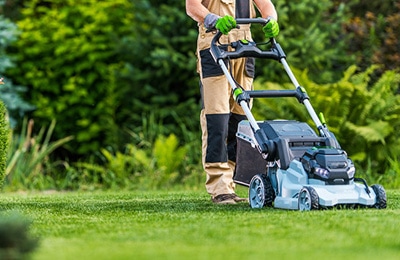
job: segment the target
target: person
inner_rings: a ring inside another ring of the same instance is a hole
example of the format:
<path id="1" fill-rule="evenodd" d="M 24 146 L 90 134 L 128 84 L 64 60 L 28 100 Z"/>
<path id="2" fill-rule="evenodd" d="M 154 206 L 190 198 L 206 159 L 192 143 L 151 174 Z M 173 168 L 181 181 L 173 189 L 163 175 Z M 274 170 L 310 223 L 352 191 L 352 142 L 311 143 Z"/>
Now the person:
<path id="1" fill-rule="evenodd" d="M 215 28 L 224 34 L 220 40 L 222 44 L 244 39 L 252 40 L 250 25 L 241 24 L 240 28 L 236 28 L 236 18 L 256 18 L 256 7 L 262 16 L 271 20 L 263 28 L 266 38 L 276 37 L 280 31 L 277 21 L 277 14 L 274 4 L 269 0 L 186 0 L 186 14 L 197 22 L 199 32 L 197 42 L 197 71 L 200 77 L 200 86 L 202 101 L 202 107 L 200 115 L 200 121 L 202 132 L 202 164 L 207 176 L 205 185 L 207 191 L 211 196 L 212 203 L 221 204 L 234 204 L 248 200 L 235 194 L 235 186 L 233 179 L 236 157 L 236 133 L 239 122 L 245 118 L 243 110 L 231 97 L 231 88 L 219 65 L 214 61 L 209 50 L 211 41 L 215 34 Z M 242 58 L 231 60 L 229 65 L 235 79 L 244 89 L 248 90 L 252 88 L 254 73 L 254 58 Z"/>

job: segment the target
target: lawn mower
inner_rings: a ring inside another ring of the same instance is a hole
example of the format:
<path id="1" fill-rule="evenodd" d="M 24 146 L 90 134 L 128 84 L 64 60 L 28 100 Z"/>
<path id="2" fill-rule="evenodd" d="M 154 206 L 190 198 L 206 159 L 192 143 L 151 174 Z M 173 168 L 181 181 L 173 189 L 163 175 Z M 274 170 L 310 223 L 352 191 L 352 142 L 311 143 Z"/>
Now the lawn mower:
<path id="1" fill-rule="evenodd" d="M 236 133 L 237 143 L 236 168 L 234 175 L 234 182 L 248 187 L 249 203 L 251 208 L 261 208 L 268 206 L 278 208 L 304 211 L 329 208 L 347 207 L 354 208 L 362 207 L 384 209 L 387 205 L 385 188 L 378 184 L 368 186 L 367 182 L 363 179 L 355 177 L 355 167 L 353 162 L 341 147 L 334 134 L 330 132 L 322 113 L 318 116 L 311 104 L 305 88 L 299 85 L 287 62 L 285 53 L 275 38 L 269 39 L 267 48 L 260 48 L 260 44 L 252 41 L 241 40 L 228 44 L 220 43 L 221 32 L 217 31 L 211 43 L 210 51 L 215 61 L 221 68 L 228 80 L 232 88 L 232 94 L 236 102 L 242 107 L 247 119 L 240 122 Z M 281 63 L 294 86 L 294 90 L 256 90 L 246 91 L 237 83 L 228 70 L 229 59 L 249 57 L 274 60 Z M 304 106 L 315 125 L 315 130 L 307 123 L 294 120 L 275 120 L 257 121 L 252 114 L 249 105 L 250 98 L 284 98 L 293 96 Z M 242 18 L 236 20 L 238 25 L 245 24 L 267 24 L 270 20 L 261 18 Z"/>

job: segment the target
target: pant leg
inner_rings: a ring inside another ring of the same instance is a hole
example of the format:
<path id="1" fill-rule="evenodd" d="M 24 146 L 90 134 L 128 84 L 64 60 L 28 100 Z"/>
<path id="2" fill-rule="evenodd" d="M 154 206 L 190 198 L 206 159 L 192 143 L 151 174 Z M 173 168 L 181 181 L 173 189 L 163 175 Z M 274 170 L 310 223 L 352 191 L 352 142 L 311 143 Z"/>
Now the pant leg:
<path id="1" fill-rule="evenodd" d="M 235 165 L 234 160 L 229 160 L 236 156 L 236 135 L 237 124 L 243 117 L 243 110 L 233 99 L 231 93 L 231 88 L 226 77 L 219 66 L 213 59 L 208 49 L 202 49 L 204 41 L 201 35 L 198 47 L 198 71 L 200 75 L 203 106 L 200 117 L 202 132 L 202 157 L 203 167 L 207 175 L 206 183 L 205 185 L 208 193 L 214 196 L 221 194 L 227 194 L 234 193 L 233 173 Z M 234 79 L 246 89 L 251 89 L 253 79 L 248 75 L 247 71 L 251 71 L 251 66 L 248 66 L 247 59 L 239 59 L 230 61 Z M 246 39 L 250 36 L 248 31 L 234 33 L 233 38 Z M 205 39 L 210 36 L 204 35 Z"/>
<path id="2" fill-rule="evenodd" d="M 228 128 L 230 113 L 230 106 L 229 102 L 230 96 L 230 92 L 227 81 L 225 76 L 217 76 L 202 79 L 202 94 L 203 108 L 201 112 L 200 117 L 202 132 L 202 155 L 203 167 L 206 173 L 207 177 L 205 186 L 208 193 L 213 196 L 221 194 L 227 194 L 234 193 L 233 172 L 228 163 L 228 152 L 227 148 Z"/>
<path id="3" fill-rule="evenodd" d="M 202 142 L 202 148 L 203 166 L 207 175 L 206 186 L 207 191 L 213 196 L 221 194 L 234 193 L 235 184 L 233 182 L 233 175 L 236 158 L 236 135 L 238 123 L 246 118 L 241 107 L 232 100 L 231 89 L 225 76 L 219 76 L 204 78 L 202 80 L 202 94 L 203 108 L 201 112 Z M 235 64 L 241 76 L 238 76 L 238 82 L 243 85 L 246 89 L 251 89 L 252 83 L 252 78 L 242 75 L 246 61 L 244 60 Z"/>

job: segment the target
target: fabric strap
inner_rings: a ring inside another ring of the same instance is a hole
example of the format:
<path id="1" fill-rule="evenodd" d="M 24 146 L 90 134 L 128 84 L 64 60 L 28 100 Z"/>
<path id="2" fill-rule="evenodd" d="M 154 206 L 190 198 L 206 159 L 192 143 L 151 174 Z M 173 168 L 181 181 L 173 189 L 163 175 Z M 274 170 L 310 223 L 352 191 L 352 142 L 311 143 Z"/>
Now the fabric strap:
<path id="1" fill-rule="evenodd" d="M 236 18 L 250 18 L 250 5 L 249 1 L 251 0 L 236 0 L 236 7 L 235 14 Z"/>

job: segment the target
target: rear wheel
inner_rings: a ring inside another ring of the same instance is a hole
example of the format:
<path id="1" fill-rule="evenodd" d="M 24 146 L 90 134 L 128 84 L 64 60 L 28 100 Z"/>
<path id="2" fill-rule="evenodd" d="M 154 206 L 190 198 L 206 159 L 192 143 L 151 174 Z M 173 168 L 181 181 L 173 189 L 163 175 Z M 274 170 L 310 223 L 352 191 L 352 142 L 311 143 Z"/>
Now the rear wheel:
<path id="1" fill-rule="evenodd" d="M 301 211 L 306 211 L 315 210 L 319 208 L 319 198 L 317 193 L 314 188 L 313 188 L 309 186 L 304 186 L 300 191 L 298 199 L 298 209 Z"/>
<path id="2" fill-rule="evenodd" d="M 251 208 L 262 208 L 265 206 L 272 206 L 273 202 L 275 198 L 275 194 L 270 180 L 267 176 L 266 174 L 257 174 L 251 179 L 249 189 L 249 203 Z"/>
<path id="3" fill-rule="evenodd" d="M 374 205 L 375 208 L 380 209 L 385 209 L 387 206 L 387 199 L 385 190 L 382 185 L 375 184 L 371 186 L 376 195 L 376 202 Z"/>

